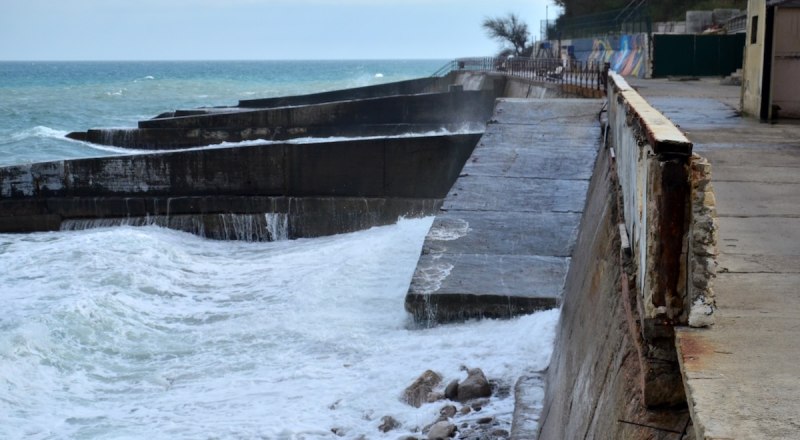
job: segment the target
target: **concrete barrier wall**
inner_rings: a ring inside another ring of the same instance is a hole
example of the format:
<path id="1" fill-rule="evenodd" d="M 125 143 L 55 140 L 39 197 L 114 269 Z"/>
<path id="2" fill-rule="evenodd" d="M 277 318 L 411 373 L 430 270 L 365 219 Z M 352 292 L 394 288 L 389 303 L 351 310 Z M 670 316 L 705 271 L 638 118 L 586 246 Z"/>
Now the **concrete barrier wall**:
<path id="1" fill-rule="evenodd" d="M 425 213 L 446 195 L 478 140 L 481 134 L 375 139 L 309 144 L 281 144 L 201 150 L 197 151 L 70 160 L 0 168 L 0 232 L 13 232 L 57 229 L 63 219 L 120 218 L 154 215 L 228 213 L 291 212 L 275 204 L 284 199 L 293 201 L 298 220 L 298 237 L 323 234 L 302 231 L 315 221 L 321 225 L 313 229 L 320 231 L 327 227 L 319 220 L 336 211 L 337 218 L 327 217 L 329 223 L 342 223 L 339 232 L 346 232 L 345 224 L 363 225 L 364 221 L 345 220 L 345 216 L 372 215 L 376 218 L 396 217 L 406 212 Z M 418 199 L 419 203 L 397 201 L 386 203 L 384 199 Z M 364 200 L 364 208 L 349 212 L 349 207 L 357 205 Z M 381 207 L 390 207 L 386 215 L 374 215 Z M 297 201 L 305 198 L 318 201 L 317 205 Z M 330 205 L 330 199 L 344 202 L 341 206 Z M 315 214 L 313 206 L 323 209 Z"/>
<path id="2" fill-rule="evenodd" d="M 603 149 L 599 154 L 590 185 L 579 234 L 565 285 L 561 317 L 558 327 L 554 352 L 546 374 L 546 392 L 539 433 L 539 440 L 588 439 L 648 439 L 679 440 L 688 419 L 686 410 L 651 410 L 645 405 L 642 390 L 643 367 L 639 360 L 641 345 L 638 329 L 631 327 L 631 294 L 628 278 L 632 263 L 624 258 L 620 231 L 619 186 L 610 149 Z"/>
<path id="3" fill-rule="evenodd" d="M 271 109 L 216 113 L 194 116 L 143 120 L 139 122 L 139 128 L 190 128 L 213 129 L 251 129 L 259 127 L 281 127 L 285 128 L 336 125 L 409 123 L 449 123 L 462 120 L 467 121 L 484 121 L 490 116 L 494 100 L 497 96 L 491 91 L 465 91 L 461 92 L 396 96 L 359 100 L 337 102 L 295 107 L 284 107 Z"/>
<path id="4" fill-rule="evenodd" d="M 69 138 L 98 144 L 141 149 L 173 149 L 252 140 L 286 140 L 301 137 L 354 136 L 386 136 L 395 134 L 418 133 L 445 128 L 456 130 L 466 124 L 483 125 L 491 114 L 495 98 L 502 96 L 503 89 L 493 89 L 490 82 L 486 87 L 465 91 L 461 88 L 448 91 L 449 82 L 453 79 L 452 75 L 444 78 L 430 78 L 383 85 L 378 91 L 367 92 L 351 89 L 304 97 L 275 98 L 274 103 L 286 101 L 296 105 L 273 108 L 224 108 L 184 110 L 163 114 L 155 118 L 139 121 L 138 128 L 95 129 L 67 134 Z M 417 90 L 422 88 L 437 90 L 444 88 L 445 92 L 382 96 L 378 92 L 390 93 L 405 90 Z M 349 98 L 341 101 L 327 101 L 325 97 Z"/>
<path id="5" fill-rule="evenodd" d="M 611 73 L 608 91 L 608 148 L 601 152 L 591 182 L 578 239 L 567 278 L 555 349 L 547 375 L 547 388 L 539 438 L 544 440 L 569 438 L 682 439 L 689 419 L 674 343 L 674 326 L 686 324 L 688 313 L 686 280 L 692 205 L 690 162 L 692 145 L 673 124 L 649 105 L 618 75 Z"/>
<path id="6" fill-rule="evenodd" d="M 452 79 L 448 76 L 443 77 L 428 77 L 368 86 L 310 94 L 247 100 L 239 100 L 239 107 L 248 108 L 271 108 L 287 106 L 293 106 L 310 105 L 330 102 L 384 97 L 402 95 L 443 92 L 447 91 Z"/>
<path id="7" fill-rule="evenodd" d="M 284 140 L 302 137 L 349 136 L 385 136 L 394 134 L 417 133 L 445 128 L 458 130 L 465 125 L 482 126 L 491 114 L 495 99 L 502 95 L 502 90 L 484 90 L 464 91 L 460 89 L 445 93 L 433 93 L 364 99 L 268 109 L 253 109 L 200 112 L 183 112 L 184 116 L 162 117 L 140 121 L 137 128 L 113 129 L 91 129 L 86 132 L 75 132 L 68 135 L 72 139 L 127 148 L 150 149 L 173 149 L 252 140 Z"/>
<path id="8" fill-rule="evenodd" d="M 612 74 L 609 89 L 609 123 L 618 158 L 619 178 L 622 190 L 625 226 L 638 262 L 638 290 L 646 327 L 658 327 L 663 321 L 673 325 L 686 323 L 685 290 L 680 282 L 683 265 L 682 255 L 689 221 L 690 200 L 690 175 L 689 164 L 693 145 L 674 124 L 651 106 L 618 75 Z"/>
<path id="9" fill-rule="evenodd" d="M 686 286 L 687 256 L 687 236 L 691 214 L 691 180 L 690 163 L 692 144 L 674 124 L 651 106 L 616 73 L 610 75 L 608 92 L 609 110 L 608 115 L 612 144 L 616 150 L 625 232 L 630 243 L 632 257 L 636 263 L 636 284 L 631 307 L 636 313 L 630 318 L 641 323 L 642 348 L 640 358 L 644 375 L 642 384 L 645 404 L 649 406 L 675 405 L 684 404 L 685 400 L 674 343 L 674 326 L 688 323 L 689 303 Z"/>

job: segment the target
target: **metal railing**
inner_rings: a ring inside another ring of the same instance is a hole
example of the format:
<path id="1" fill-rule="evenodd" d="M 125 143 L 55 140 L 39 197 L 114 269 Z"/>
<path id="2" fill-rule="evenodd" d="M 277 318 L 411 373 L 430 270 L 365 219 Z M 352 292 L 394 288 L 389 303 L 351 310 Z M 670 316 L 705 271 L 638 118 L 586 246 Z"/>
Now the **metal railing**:
<path id="1" fill-rule="evenodd" d="M 747 14 L 742 14 L 729 19 L 725 24 L 725 28 L 728 34 L 741 33 L 746 33 L 747 18 Z"/>
<path id="2" fill-rule="evenodd" d="M 609 63 L 585 62 L 575 60 L 563 61 L 559 59 L 523 58 L 481 57 L 483 58 L 463 58 L 450 61 L 432 75 L 440 78 L 454 71 L 461 72 L 479 72 L 496 73 L 535 81 L 574 86 L 603 91 L 606 87 L 609 67 Z"/>

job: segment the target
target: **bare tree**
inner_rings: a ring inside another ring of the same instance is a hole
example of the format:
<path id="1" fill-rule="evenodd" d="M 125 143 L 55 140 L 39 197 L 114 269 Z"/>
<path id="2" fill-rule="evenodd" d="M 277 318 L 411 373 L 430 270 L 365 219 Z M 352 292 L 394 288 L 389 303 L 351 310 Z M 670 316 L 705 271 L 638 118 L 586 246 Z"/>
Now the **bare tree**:
<path id="1" fill-rule="evenodd" d="M 510 43 L 511 47 L 505 47 L 498 55 L 505 56 L 513 55 L 516 56 L 529 56 L 532 51 L 532 47 L 529 43 L 530 34 L 527 24 L 521 21 L 516 14 L 510 13 L 506 17 L 490 18 L 484 19 L 482 26 L 490 38 L 500 41 L 505 45 Z"/>

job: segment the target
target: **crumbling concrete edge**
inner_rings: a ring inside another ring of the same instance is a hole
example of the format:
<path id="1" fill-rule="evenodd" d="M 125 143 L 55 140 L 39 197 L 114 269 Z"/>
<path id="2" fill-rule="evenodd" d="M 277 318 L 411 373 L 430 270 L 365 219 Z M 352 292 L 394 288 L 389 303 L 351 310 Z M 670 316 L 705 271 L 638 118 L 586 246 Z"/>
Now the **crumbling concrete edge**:
<path id="1" fill-rule="evenodd" d="M 689 248 L 687 268 L 688 272 L 687 282 L 688 322 L 689 327 L 708 327 L 714 324 L 716 307 L 715 294 L 713 286 L 717 271 L 718 241 L 718 222 L 716 208 L 716 200 L 712 183 L 711 165 L 706 158 L 693 154 L 691 161 L 692 194 L 691 199 L 691 221 L 689 235 L 687 243 Z"/>
<path id="2" fill-rule="evenodd" d="M 645 129 L 645 134 L 655 153 L 668 152 L 690 154 L 693 147 L 692 142 L 665 116 L 651 105 L 632 87 L 625 80 L 622 76 L 615 72 L 609 71 L 609 85 L 613 85 L 624 102 L 629 114 L 636 118 L 639 125 Z"/>

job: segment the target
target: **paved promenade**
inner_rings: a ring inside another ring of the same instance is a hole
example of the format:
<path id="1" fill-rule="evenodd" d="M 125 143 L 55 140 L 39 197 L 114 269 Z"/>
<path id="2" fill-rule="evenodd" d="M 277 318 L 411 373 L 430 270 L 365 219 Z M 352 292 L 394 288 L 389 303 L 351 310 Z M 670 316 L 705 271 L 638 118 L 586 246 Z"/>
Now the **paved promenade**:
<path id="1" fill-rule="evenodd" d="M 694 151 L 711 160 L 719 223 L 719 265 L 715 288 L 718 308 L 716 325 L 709 329 L 683 330 L 678 333 L 678 348 L 694 422 L 704 439 L 800 439 L 800 123 L 765 124 L 737 116 L 739 87 L 719 85 L 718 79 L 699 81 L 634 80 L 630 82 L 654 106 L 675 122 L 695 144 Z"/>

